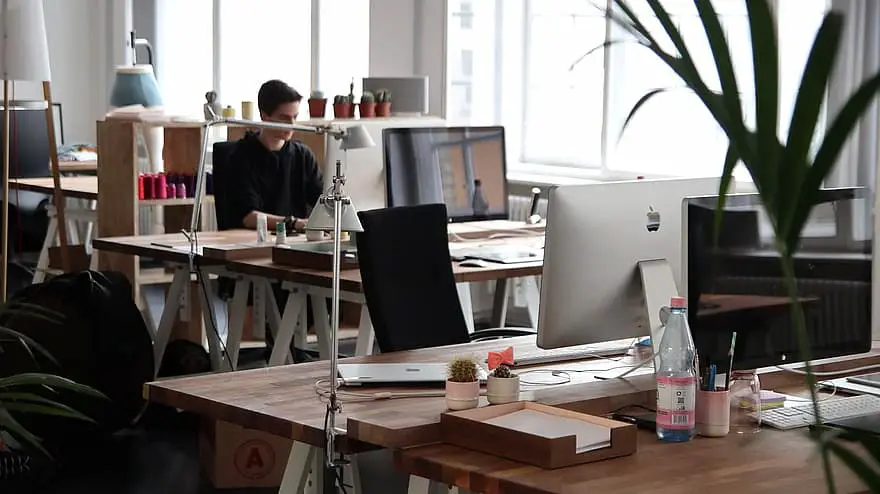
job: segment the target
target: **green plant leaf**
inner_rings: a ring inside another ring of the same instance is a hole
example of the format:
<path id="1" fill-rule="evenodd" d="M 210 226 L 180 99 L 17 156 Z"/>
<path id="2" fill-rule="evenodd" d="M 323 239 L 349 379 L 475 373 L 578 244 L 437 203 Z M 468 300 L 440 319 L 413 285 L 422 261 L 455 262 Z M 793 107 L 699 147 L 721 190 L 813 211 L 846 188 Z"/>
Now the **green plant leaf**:
<path id="1" fill-rule="evenodd" d="M 755 88 L 756 112 L 757 154 L 763 162 L 762 166 L 769 169 L 762 185 L 767 193 L 775 195 L 781 184 L 778 176 L 781 171 L 779 160 L 778 130 L 779 112 L 779 61 L 775 22 L 769 3 L 765 0 L 746 0 L 751 38 Z"/>
<path id="2" fill-rule="evenodd" d="M 618 39 L 616 40 L 610 40 L 592 48 L 585 53 L 578 57 L 570 66 L 568 71 L 573 71 L 579 64 L 585 60 L 594 53 L 598 51 L 603 50 L 617 44 L 621 43 L 630 42 L 638 44 L 642 46 L 646 46 L 645 44 L 640 42 L 636 40 L 624 39 Z"/>
<path id="3" fill-rule="evenodd" d="M 95 422 L 91 418 L 77 411 L 56 402 L 51 405 L 23 402 L 18 402 L 14 401 L 3 404 L 3 408 L 10 412 L 18 412 L 24 414 L 55 416 L 90 422 Z"/>
<path id="4" fill-rule="evenodd" d="M 852 470 L 864 483 L 870 492 L 880 492 L 880 473 L 863 459 L 849 449 L 843 446 L 837 441 L 831 441 L 825 444 L 825 447 L 836 456 Z"/>
<path id="5" fill-rule="evenodd" d="M 717 206 L 715 212 L 713 237 L 714 235 L 714 244 L 717 245 L 719 241 L 721 228 L 729 189 L 733 179 L 733 172 L 739 160 L 739 156 L 735 146 L 731 141 L 727 150 L 719 187 Z"/>
<path id="6" fill-rule="evenodd" d="M 52 457 L 45 448 L 41 445 L 41 440 L 24 427 L 4 408 L 0 407 L 0 429 L 4 430 L 17 440 L 28 453 L 35 454 L 41 454 L 48 458 Z"/>
<path id="7" fill-rule="evenodd" d="M 803 72 L 810 75 L 802 78 L 791 118 L 783 161 L 790 167 L 806 168 L 821 111 L 839 47 L 843 25 L 843 16 L 832 12 L 826 15 L 818 31 Z M 780 203 L 791 205 L 797 204 L 791 198 L 799 192 L 805 176 L 805 171 L 795 176 L 785 177 L 790 186 L 779 188 Z M 790 222 L 794 213 L 793 207 L 785 214 L 784 223 Z"/>
<path id="8" fill-rule="evenodd" d="M 32 350 L 35 350 L 49 360 L 53 365 L 58 365 L 58 363 L 50 353 L 41 345 L 31 338 L 24 334 L 8 328 L 0 326 L 0 335 L 6 335 L 19 341 L 19 342 L 29 354 L 32 360 L 37 361 L 35 356 Z"/>
<path id="9" fill-rule="evenodd" d="M 0 378 L 0 389 L 5 388 L 12 388 L 30 386 L 43 386 L 52 389 L 65 389 L 77 393 L 99 398 L 107 399 L 105 395 L 99 391 L 87 386 L 80 384 L 68 379 L 54 375 L 37 373 L 23 373 L 4 378 Z"/>
<path id="10" fill-rule="evenodd" d="M 633 106 L 625 119 L 618 137 L 618 142 L 622 138 L 624 133 L 630 122 L 642 106 L 655 96 L 670 90 L 670 88 L 657 88 L 648 92 L 641 97 L 637 101 Z"/>
<path id="11" fill-rule="evenodd" d="M 840 154 L 849 137 L 863 115 L 871 106 L 875 97 L 880 90 L 880 72 L 863 83 L 842 108 L 827 131 L 817 153 L 812 165 L 808 170 L 801 187 L 800 193 L 797 199 L 800 203 L 795 210 L 784 234 L 786 247 L 792 251 L 797 248 L 801 232 L 807 221 L 813 206 L 817 201 L 820 188 L 825 180 L 836 164 Z"/>
<path id="12" fill-rule="evenodd" d="M 38 395 L 34 393 L 6 392 L 0 392 L 0 406 L 9 410 L 15 410 L 15 404 L 40 405 L 59 409 L 67 414 L 72 418 L 85 421 L 94 422 L 93 419 L 67 405 Z"/>

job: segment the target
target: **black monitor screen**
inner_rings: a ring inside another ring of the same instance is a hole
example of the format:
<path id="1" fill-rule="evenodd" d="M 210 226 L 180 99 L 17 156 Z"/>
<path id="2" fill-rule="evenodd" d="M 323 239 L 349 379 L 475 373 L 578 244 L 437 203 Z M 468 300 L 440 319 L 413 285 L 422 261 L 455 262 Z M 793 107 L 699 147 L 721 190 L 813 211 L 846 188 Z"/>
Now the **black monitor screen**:
<path id="1" fill-rule="evenodd" d="M 689 320 L 695 344 L 701 356 L 726 362 L 733 330 L 737 332 L 733 369 L 743 370 L 802 361 L 780 258 L 774 247 L 776 240 L 768 217 L 757 194 L 729 195 L 723 214 L 720 231 L 715 235 L 716 197 L 687 199 L 687 294 L 689 301 Z M 870 351 L 871 345 L 873 202 L 867 189 L 847 188 L 822 190 L 800 240 L 794 267 L 798 293 L 805 316 L 811 358 L 827 358 Z"/>
<path id="2" fill-rule="evenodd" d="M 450 222 L 454 222 L 508 218 L 508 199 L 506 173 L 506 155 L 504 127 L 493 127 L 386 128 L 383 133 L 387 197 L 387 205 L 391 207 L 441 203 L 446 204 Z"/>

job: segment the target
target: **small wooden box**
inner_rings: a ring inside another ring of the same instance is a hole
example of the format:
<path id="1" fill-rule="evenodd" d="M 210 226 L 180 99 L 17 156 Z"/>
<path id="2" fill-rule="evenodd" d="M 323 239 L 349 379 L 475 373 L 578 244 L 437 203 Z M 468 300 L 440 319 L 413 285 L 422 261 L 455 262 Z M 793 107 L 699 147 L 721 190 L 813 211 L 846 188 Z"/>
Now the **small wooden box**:
<path id="1" fill-rule="evenodd" d="M 281 246 L 275 246 L 272 251 L 272 259 L 273 263 L 299 268 L 313 269 L 324 271 L 332 271 L 333 258 L 332 253 L 333 245 L 332 241 L 321 241 Z M 358 268 L 357 258 L 354 254 L 354 244 L 350 242 L 343 242 L 342 247 L 343 254 L 340 266 L 342 270 Z"/>
<path id="2" fill-rule="evenodd" d="M 637 430 L 634 425 L 531 402 L 517 402 L 508 404 L 491 406 L 456 412 L 449 412 L 441 415 L 441 429 L 443 442 L 547 469 L 554 469 L 633 454 L 637 451 Z M 575 435 L 551 438 L 528 433 L 485 422 L 520 410 L 530 410 L 563 418 L 578 420 L 605 427 L 610 428 L 610 446 L 577 453 Z"/>
<path id="3" fill-rule="evenodd" d="M 212 245 L 205 245 L 202 250 L 203 256 L 207 258 L 228 261 L 233 261 L 251 259 L 270 258 L 274 243 L 267 242 L 263 243 L 252 242 L 250 243 L 222 244 Z"/>

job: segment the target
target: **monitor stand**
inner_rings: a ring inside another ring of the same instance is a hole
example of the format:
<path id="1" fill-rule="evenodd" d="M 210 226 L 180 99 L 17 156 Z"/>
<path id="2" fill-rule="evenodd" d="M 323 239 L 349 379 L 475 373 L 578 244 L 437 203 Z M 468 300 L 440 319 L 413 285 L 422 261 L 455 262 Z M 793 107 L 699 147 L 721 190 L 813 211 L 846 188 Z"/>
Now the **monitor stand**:
<path id="1" fill-rule="evenodd" d="M 679 295 L 672 267 L 666 259 L 657 259 L 637 262 L 641 277 L 643 297 L 648 314 L 648 319 L 651 330 L 652 345 L 656 354 L 662 335 L 662 328 L 666 318 L 661 319 L 661 312 L 669 305 L 671 298 Z"/>

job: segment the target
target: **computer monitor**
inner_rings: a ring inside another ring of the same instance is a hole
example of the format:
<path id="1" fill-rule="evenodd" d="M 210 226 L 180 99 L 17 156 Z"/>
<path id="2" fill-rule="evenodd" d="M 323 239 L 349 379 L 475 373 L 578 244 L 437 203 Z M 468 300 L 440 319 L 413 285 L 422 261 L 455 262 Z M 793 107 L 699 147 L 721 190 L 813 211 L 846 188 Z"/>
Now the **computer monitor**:
<path id="1" fill-rule="evenodd" d="M 690 198 L 686 201 L 685 216 L 688 243 L 683 255 L 684 289 L 689 299 L 689 322 L 698 351 L 709 358 L 727 356 L 733 331 L 737 331 L 733 369 L 746 370 L 801 361 L 797 336 L 792 323 L 791 308 L 772 229 L 758 194 L 736 194 L 727 198 L 717 242 L 714 228 L 717 196 Z M 794 266 L 798 289 L 805 315 L 812 358 L 827 358 L 870 351 L 872 339 L 872 268 L 873 228 L 872 205 L 867 188 L 843 188 L 822 190 L 801 239 Z"/>
<path id="2" fill-rule="evenodd" d="M 717 193 L 719 185 L 717 177 L 667 180 L 645 180 L 556 187 L 550 190 L 546 231 L 543 274 L 539 307 L 537 343 L 540 348 L 554 348 L 648 336 L 660 325 L 660 309 L 668 305 L 671 297 L 679 294 L 678 284 L 681 275 L 682 225 L 683 198 Z"/>
<path id="3" fill-rule="evenodd" d="M 383 133 L 385 172 L 388 207 L 442 203 L 446 204 L 450 222 L 501 219 L 508 219 L 509 211 L 504 127 L 499 126 L 487 127 L 441 127 L 385 129 Z M 482 190 L 482 194 L 474 194 L 478 187 Z"/>

